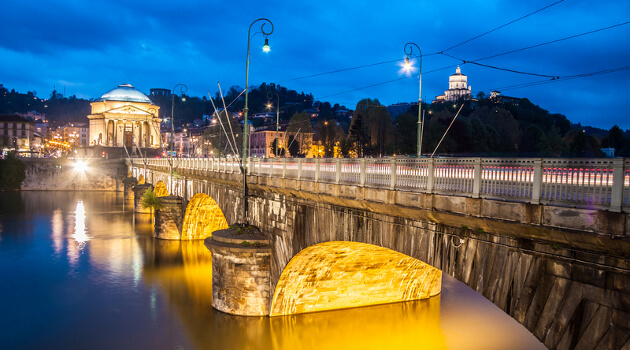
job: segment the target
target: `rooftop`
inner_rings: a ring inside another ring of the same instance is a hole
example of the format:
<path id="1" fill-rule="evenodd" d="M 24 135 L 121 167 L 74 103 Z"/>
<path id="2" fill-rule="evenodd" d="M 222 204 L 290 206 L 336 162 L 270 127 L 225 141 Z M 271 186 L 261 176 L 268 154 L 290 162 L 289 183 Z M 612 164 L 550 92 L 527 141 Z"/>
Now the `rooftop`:
<path id="1" fill-rule="evenodd" d="M 141 92 L 135 89 L 132 85 L 128 84 L 122 84 L 106 93 L 96 100 L 97 102 L 106 101 L 114 101 L 133 102 L 152 103 L 148 96 Z"/>

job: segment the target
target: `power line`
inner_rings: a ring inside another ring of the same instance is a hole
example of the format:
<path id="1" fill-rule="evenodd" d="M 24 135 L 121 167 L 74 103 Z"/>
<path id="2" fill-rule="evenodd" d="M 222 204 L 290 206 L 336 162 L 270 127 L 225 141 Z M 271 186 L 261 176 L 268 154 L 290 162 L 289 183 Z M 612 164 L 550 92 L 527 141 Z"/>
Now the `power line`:
<path id="1" fill-rule="evenodd" d="M 462 45 L 485 35 L 507 26 L 528 17 L 544 10 L 564 1 L 565 0 L 560 0 L 514 20 L 498 27 L 467 40 L 444 50 L 424 55 L 422 56 L 425 57 L 440 54 Z M 331 74 L 358 69 L 380 65 L 395 62 L 401 59 L 394 59 L 380 62 L 352 67 L 308 75 L 279 81 L 275 82 L 276 84 L 308 78 Z"/>
<path id="2" fill-rule="evenodd" d="M 396 59 L 390 60 L 374 63 L 368 64 L 352 67 L 341 69 L 320 73 L 313 74 L 294 78 L 278 81 L 275 82 L 275 84 L 304 79 L 308 78 L 337 73 L 359 69 L 369 67 L 390 63 L 400 61 L 402 59 L 398 58 Z M 423 57 L 435 55 L 439 53 L 430 53 L 432 54 L 423 55 Z"/>
<path id="3" fill-rule="evenodd" d="M 614 28 L 625 25 L 630 24 L 630 21 L 625 22 L 602 28 L 574 35 L 527 47 L 481 58 L 473 61 L 469 61 L 453 57 L 453 56 L 443 53 L 442 54 L 465 62 L 466 63 L 472 63 L 482 65 L 475 61 L 479 61 L 526 50 L 574 38 L 598 32 Z M 420 76 L 416 74 L 410 76 L 378 83 L 341 92 L 320 97 L 320 98 L 335 96 L 372 87 L 386 84 L 408 78 Z M 450 68 L 456 66 L 456 65 L 447 66 L 422 73 L 423 74 L 427 74 Z M 535 73 L 530 73 L 515 71 L 514 72 L 523 74 L 536 75 Z M 508 69 L 498 68 L 500 67 L 488 66 L 491 68 L 509 71 Z M 544 75 L 539 75 L 537 76 L 554 77 L 558 76 Z"/>
<path id="4" fill-rule="evenodd" d="M 534 48 L 554 43 L 574 38 L 606 30 L 625 25 L 630 24 L 630 21 L 617 24 L 611 26 L 590 31 L 579 34 L 566 37 L 535 45 L 529 46 L 524 48 L 508 51 L 503 53 L 497 54 L 474 60 L 475 61 L 479 61 L 497 57 Z"/>
<path id="5" fill-rule="evenodd" d="M 510 90 L 546 84 L 562 81 L 588 77 L 605 74 L 613 73 L 628 70 L 630 70 L 630 66 L 624 66 L 620 67 L 602 70 L 594 72 L 578 74 L 574 75 L 556 77 L 550 80 L 541 80 L 533 82 L 518 84 L 498 88 L 479 90 L 482 91 L 508 90 Z"/>
<path id="6" fill-rule="evenodd" d="M 468 63 L 480 66 L 498 70 L 506 71 L 519 74 L 537 76 L 544 77 L 555 78 L 556 76 L 540 74 L 536 73 L 532 73 L 520 71 L 504 68 L 488 65 L 480 63 L 473 61 L 468 61 L 445 53 L 443 54 L 454 59 L 461 60 L 463 64 L 467 64 Z"/>
<path id="7" fill-rule="evenodd" d="M 441 51 L 440 53 L 443 53 L 457 47 L 476 39 L 486 35 L 516 22 L 549 8 L 564 1 L 565 0 L 560 0 L 526 15 L 516 19 L 512 21 L 495 28 L 491 30 L 476 36 L 458 44 Z"/>

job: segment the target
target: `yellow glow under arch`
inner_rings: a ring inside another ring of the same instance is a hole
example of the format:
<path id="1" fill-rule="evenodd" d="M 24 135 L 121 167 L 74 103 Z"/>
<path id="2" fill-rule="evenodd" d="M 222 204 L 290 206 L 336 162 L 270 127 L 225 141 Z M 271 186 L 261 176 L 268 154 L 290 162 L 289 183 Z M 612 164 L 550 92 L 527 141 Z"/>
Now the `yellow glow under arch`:
<path id="1" fill-rule="evenodd" d="M 141 173 L 138 178 L 138 183 L 137 183 L 138 185 L 143 184 L 145 184 L 145 179 L 143 175 Z"/>
<path id="2" fill-rule="evenodd" d="M 422 299 L 437 295 L 441 292 L 441 271 L 421 261 L 392 250 L 364 243 L 335 241 L 322 243 L 306 248 L 293 257 L 284 270 L 276 287 L 269 316 L 285 315 L 329 310 Z"/>
<path id="3" fill-rule="evenodd" d="M 162 197 L 167 196 L 169 195 L 168 190 L 166 184 L 162 181 L 158 181 L 155 187 L 154 191 L 157 197 Z"/>
<path id="4" fill-rule="evenodd" d="M 128 173 L 128 177 L 133 177 L 132 171 L 129 171 Z"/>
<path id="5" fill-rule="evenodd" d="M 198 193 L 192 197 L 187 206 L 183 222 L 181 239 L 186 240 L 203 239 L 211 236 L 214 231 L 228 228 L 228 224 L 222 211 L 214 199 L 203 193 Z"/>

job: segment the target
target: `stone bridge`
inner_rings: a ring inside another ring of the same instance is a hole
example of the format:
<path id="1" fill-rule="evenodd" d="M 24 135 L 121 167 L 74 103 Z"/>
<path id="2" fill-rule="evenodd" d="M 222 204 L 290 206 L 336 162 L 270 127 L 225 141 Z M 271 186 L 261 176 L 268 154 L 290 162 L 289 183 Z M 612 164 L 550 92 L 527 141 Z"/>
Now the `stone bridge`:
<path id="1" fill-rule="evenodd" d="M 259 227 L 270 238 L 270 292 L 275 291 L 291 259 L 308 248 L 327 242 L 359 242 L 390 249 L 422 261 L 464 282 L 521 323 L 550 349 L 617 349 L 630 347 L 630 241 L 628 237 L 628 216 L 625 212 L 625 187 L 618 193 L 614 191 L 614 179 L 623 183 L 625 168 L 586 174 L 588 181 L 600 181 L 597 203 L 586 201 L 586 205 L 569 205 L 565 202 L 549 203 L 549 179 L 543 178 L 538 185 L 512 184 L 514 197 L 528 191 L 535 200 L 521 201 L 482 195 L 488 188 L 477 176 L 486 171 L 472 164 L 470 193 L 449 194 L 438 191 L 417 191 L 396 187 L 401 178 L 386 178 L 383 186 L 369 186 L 368 175 L 358 175 L 359 183 L 342 183 L 343 166 L 332 170 L 334 176 L 322 176 L 322 164 L 316 163 L 313 177 L 303 176 L 307 167 L 297 160 L 297 176 L 290 176 L 288 161 L 282 160 L 282 172 L 274 173 L 273 162 L 265 174 L 259 162 L 248 176 L 248 222 Z M 128 163 L 131 176 L 156 186 L 167 201 L 182 197 L 183 203 L 170 216 L 178 233 L 169 239 L 199 239 L 242 219 L 242 176 L 235 165 L 227 161 L 189 160 L 187 164 L 134 160 Z M 461 187 L 455 169 L 445 170 L 448 186 Z M 572 175 L 558 169 L 561 177 L 556 186 L 563 187 Z M 438 172 L 430 164 L 429 185 L 434 186 Z M 540 179 L 546 172 L 532 166 L 531 175 Z"/>

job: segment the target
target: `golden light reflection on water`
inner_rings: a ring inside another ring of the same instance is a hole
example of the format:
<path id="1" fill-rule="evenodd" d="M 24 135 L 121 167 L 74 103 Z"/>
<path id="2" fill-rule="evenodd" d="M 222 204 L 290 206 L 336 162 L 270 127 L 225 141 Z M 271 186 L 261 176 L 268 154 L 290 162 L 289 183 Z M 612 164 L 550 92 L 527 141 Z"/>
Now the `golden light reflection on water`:
<path id="1" fill-rule="evenodd" d="M 350 309 L 271 318 L 272 343 L 274 349 L 397 349 L 446 349 L 446 342 L 440 326 L 440 296 L 425 300 Z"/>
<path id="2" fill-rule="evenodd" d="M 211 254 L 200 241 L 179 241 L 153 240 L 153 246 L 144 247 L 146 259 L 143 276 L 149 284 L 157 287 L 161 295 L 167 298 L 170 307 L 177 315 L 192 343 L 199 349 L 362 349 L 528 349 L 545 348 L 519 324 L 471 289 L 449 276 L 444 276 L 442 294 L 429 299 L 340 310 L 272 317 L 249 317 L 229 315 L 212 309 Z"/>

